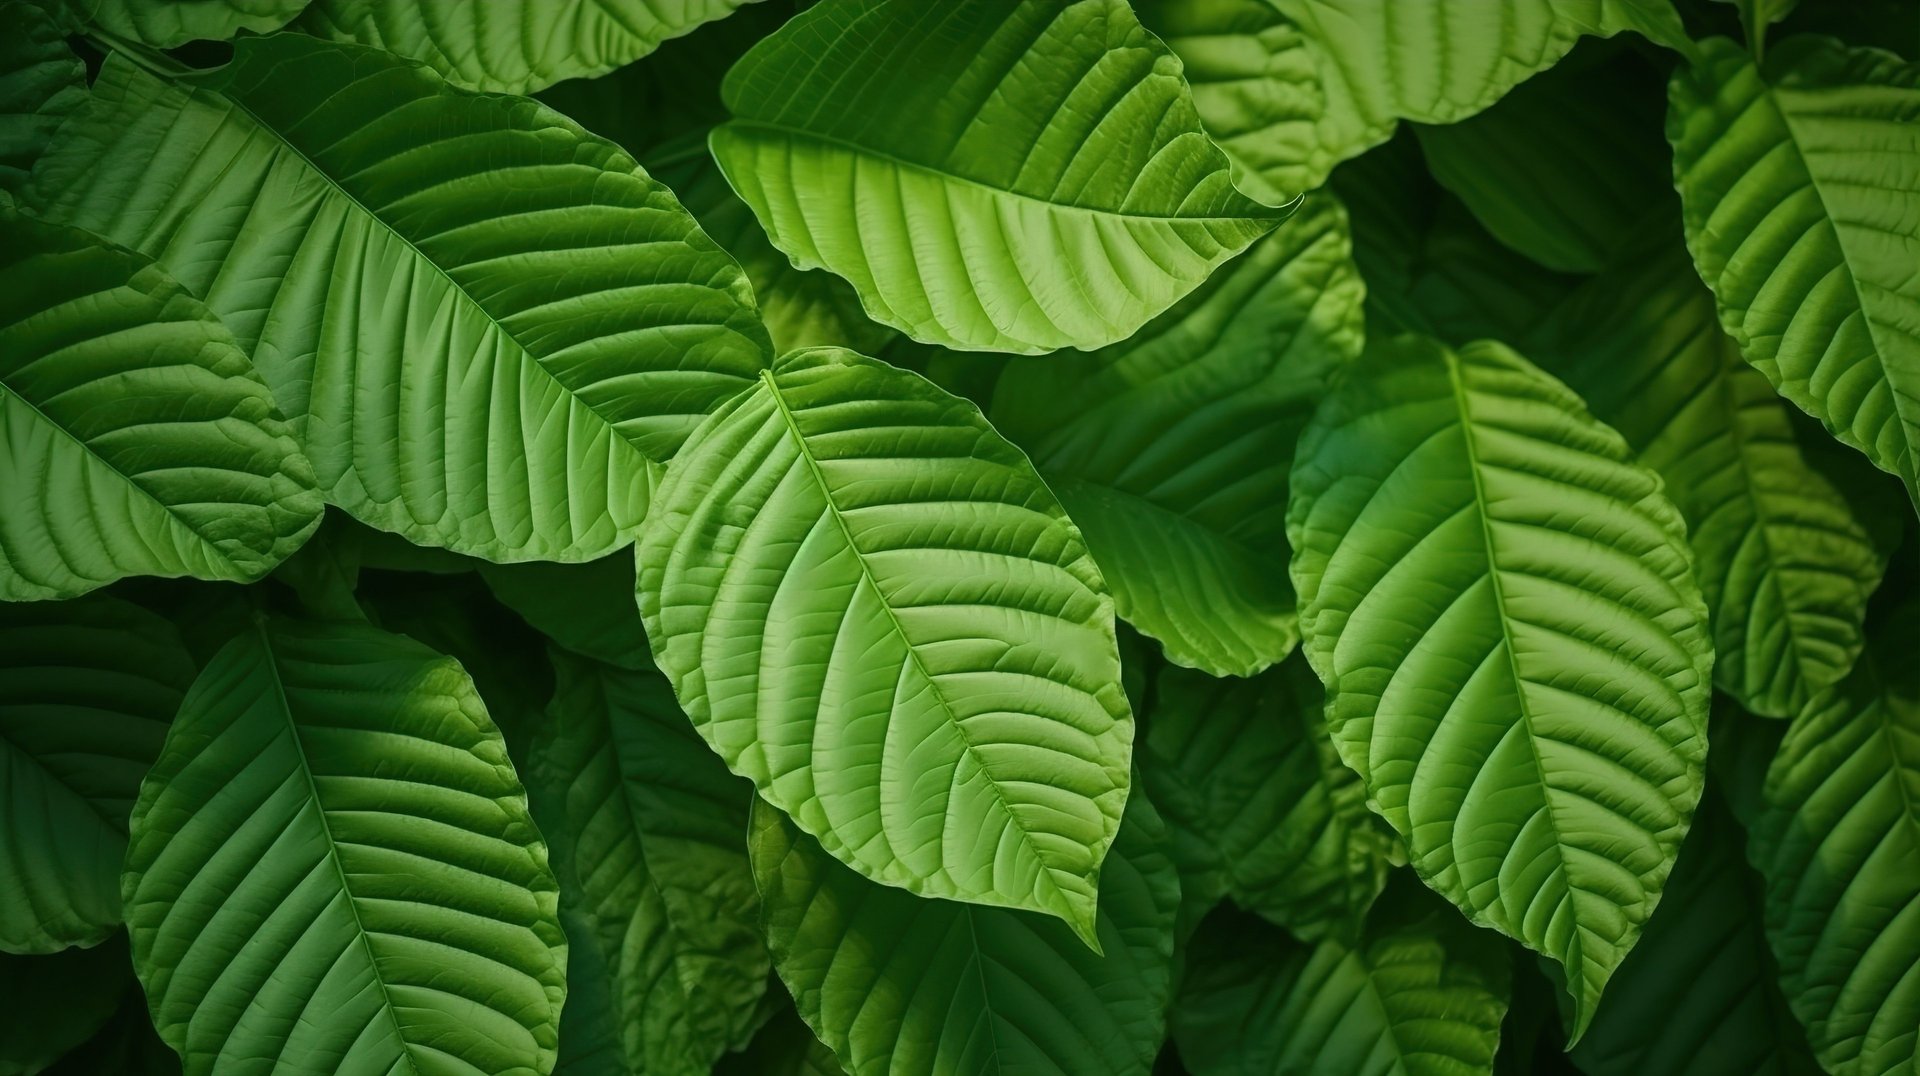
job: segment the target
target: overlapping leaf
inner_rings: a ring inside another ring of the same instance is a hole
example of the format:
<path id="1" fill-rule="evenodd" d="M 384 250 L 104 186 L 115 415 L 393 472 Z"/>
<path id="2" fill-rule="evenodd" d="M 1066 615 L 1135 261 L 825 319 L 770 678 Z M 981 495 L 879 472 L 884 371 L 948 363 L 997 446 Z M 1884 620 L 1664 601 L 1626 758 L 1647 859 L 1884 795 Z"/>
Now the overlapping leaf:
<path id="1" fill-rule="evenodd" d="M 824 267 L 850 280 L 871 317 L 924 341 L 964 349 L 1038 353 L 1071 346 L 1090 350 L 1127 337 L 1286 215 L 1242 196 L 1231 184 L 1229 161 L 1204 135 L 1176 58 L 1138 23 L 1123 0 L 1042 4 L 997 0 L 928 4 L 913 0 L 824 0 L 754 48 L 731 70 L 722 91 L 734 119 L 712 133 L 713 154 L 773 240 L 801 269 Z"/>
<path id="2" fill-rule="evenodd" d="M 669 469 L 639 547 L 639 601 L 656 657 L 694 723 L 721 756 L 835 855 L 871 878 L 925 895 L 1042 910 L 1066 919 L 1090 940 L 1098 872 L 1126 799 L 1133 721 L 1121 684 L 1110 598 L 1079 534 L 1024 455 L 994 432 L 975 408 L 905 371 L 836 348 L 796 352 L 703 424 Z"/>
<path id="3" fill-rule="evenodd" d="M 1344 760 L 1364 777 L 1373 804 L 1400 833 L 1421 876 L 1475 919 L 1555 958 L 1567 968 L 1576 1038 L 1657 900 L 1701 789 L 1712 650 L 1680 519 L 1653 472 L 1632 462 L 1620 436 L 1591 418 L 1571 391 L 1504 346 L 1484 342 L 1455 351 L 1414 336 L 1373 345 L 1322 406 L 1303 438 L 1293 474 L 1289 523 L 1306 652 L 1329 690 L 1329 720 Z"/>
<path id="4" fill-rule="evenodd" d="M 155 256 L 224 317 L 297 424 L 329 499 L 369 523 L 419 542 L 497 560 L 591 560 L 627 543 L 646 506 L 655 458 L 668 456 L 708 409 L 747 385 L 769 349 L 740 268 L 623 152 L 532 101 L 452 90 L 429 70 L 373 50 L 284 35 L 239 42 L 233 64 L 187 82 L 165 82 L 118 56 L 108 59 L 87 108 L 75 116 L 35 175 L 35 196 L 56 214 Z"/>
<path id="5" fill-rule="evenodd" d="M 1086 536 L 1124 619 L 1160 642 L 1171 661 L 1220 675 L 1250 675 L 1286 656 L 1298 640 L 1293 592 L 1275 566 L 1285 560 L 1285 484 L 1296 438 L 1334 370 L 1357 355 L 1361 346 L 1363 286 L 1352 262 L 1344 210 L 1327 194 L 1306 199 L 1298 214 L 1133 338 L 1093 354 L 1014 364 L 999 381 L 990 412 L 997 427 L 1026 450 Z"/>
<path id="6" fill-rule="evenodd" d="M 1772 46 L 1763 65 L 1725 38 L 1704 42 L 1700 62 L 1674 75 L 1668 126 L 1688 242 L 1701 275 L 1716 293 L 1722 322 L 1745 355 L 1783 395 L 1823 423 L 1835 436 L 1899 478 L 1920 503 L 1920 272 L 1919 187 L 1911 179 L 1920 169 L 1920 67 L 1874 49 L 1849 49 L 1830 39 L 1798 36 Z"/>
<path id="7" fill-rule="evenodd" d="M 523 564 L 519 565 L 481 565 L 480 575 L 495 598 L 525 619 L 527 623 L 573 653 L 627 669 L 652 669 L 648 645 L 635 601 L 635 568 L 631 554 L 618 553 L 586 565 Z"/>
<path id="8" fill-rule="evenodd" d="M 460 666 L 411 641 L 351 621 L 309 624 L 275 619 L 252 628 L 215 656 L 187 696 L 134 811 L 124 890 L 135 964 L 161 1035 L 182 1054 L 187 1072 L 542 1074 L 552 1069 L 564 983 L 565 945 L 555 916 L 557 887 L 500 737 Z"/>
<path id="9" fill-rule="evenodd" d="M 19 1076 L 40 1073 L 105 1027 L 133 986 L 125 936 L 120 933 L 98 947 L 38 956 L 0 955 L 0 1075 Z"/>
<path id="10" fill-rule="evenodd" d="M 12 0 L 0 4 L 0 26 L 7 27 L 7 36 L 0 40 L 0 193 L 19 193 L 35 160 L 44 150 L 60 122 L 86 98 L 85 66 L 66 44 L 63 28 L 45 8 L 30 0 Z"/>
<path id="11" fill-rule="evenodd" d="M 532 752 L 529 781 L 538 818 L 551 845 L 569 925 L 571 998 L 562 1025 L 563 1042 L 584 1043 L 605 1034 L 617 1043 L 604 1058 L 585 1064 L 572 1045 L 563 1047 L 562 1072 L 704 1076 L 732 1042 L 744 1038 L 768 979 L 768 955 L 756 932 L 758 907 L 745 844 L 752 787 L 727 771 L 688 725 L 665 678 L 652 669 L 632 672 L 557 653 L 558 688 Z M 599 997 L 603 1005 L 578 1004 Z"/>
<path id="12" fill-rule="evenodd" d="M 902 1076 L 1003 1076 L 1037 1071 L 1072 1076 L 1146 1076 L 1159 1049 L 1172 977 L 1173 925 L 1180 894 L 1178 879 L 1164 851 L 1165 828 L 1143 796 L 1135 795 L 1102 876 L 1097 928 L 1102 954 L 1093 953 L 1061 923 L 1027 912 L 927 899 L 875 884 L 843 867 L 777 812 L 756 803 L 751 851 L 765 906 L 765 926 L 775 965 L 804 1018 L 850 1073 Z"/>
<path id="13" fill-rule="evenodd" d="M 280 28 L 299 13 L 309 0 L 53 0 L 110 33 L 159 48 L 170 48 L 195 40 L 225 41 L 244 31 L 262 33 Z"/>

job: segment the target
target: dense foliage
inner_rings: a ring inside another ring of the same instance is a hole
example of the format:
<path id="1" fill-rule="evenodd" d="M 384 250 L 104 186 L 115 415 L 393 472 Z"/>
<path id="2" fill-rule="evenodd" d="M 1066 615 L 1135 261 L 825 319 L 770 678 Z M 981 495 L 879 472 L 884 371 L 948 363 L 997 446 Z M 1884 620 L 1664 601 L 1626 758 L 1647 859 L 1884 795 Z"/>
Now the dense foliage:
<path id="1" fill-rule="evenodd" d="M 1912 0 L 207 0 L 0 0 L 0 1076 L 23 1074 L 1418 1076 L 1920 1076 L 1920 4 Z"/>

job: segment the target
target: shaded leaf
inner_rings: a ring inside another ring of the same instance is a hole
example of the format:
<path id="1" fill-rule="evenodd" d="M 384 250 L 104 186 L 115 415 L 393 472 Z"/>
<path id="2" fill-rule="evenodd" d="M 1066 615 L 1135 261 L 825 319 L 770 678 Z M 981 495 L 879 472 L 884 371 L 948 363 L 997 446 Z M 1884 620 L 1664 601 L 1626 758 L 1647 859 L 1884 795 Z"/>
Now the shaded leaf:
<path id="1" fill-rule="evenodd" d="M 0 192 L 20 193 L 35 160 L 43 153 L 60 122 L 86 99 L 86 67 L 66 44 L 64 27 L 41 4 L 27 0 L 11 0 L 0 4 L 0 24 L 9 32 L 0 42 Z"/>
<path id="2" fill-rule="evenodd" d="M 635 598 L 635 567 L 631 553 L 621 552 L 584 565 L 531 564 L 513 565 L 482 564 L 479 574 L 496 599 L 525 619 L 530 626 L 576 654 L 628 669 L 653 669 L 648 646 Z"/>
<path id="3" fill-rule="evenodd" d="M 74 949 L 50 955 L 26 956 L 0 954 L 0 1076 L 22 1076 L 40 1072 L 99 1032 L 110 1020 L 133 984 L 125 935 L 117 933 L 104 943 L 90 949 Z"/>

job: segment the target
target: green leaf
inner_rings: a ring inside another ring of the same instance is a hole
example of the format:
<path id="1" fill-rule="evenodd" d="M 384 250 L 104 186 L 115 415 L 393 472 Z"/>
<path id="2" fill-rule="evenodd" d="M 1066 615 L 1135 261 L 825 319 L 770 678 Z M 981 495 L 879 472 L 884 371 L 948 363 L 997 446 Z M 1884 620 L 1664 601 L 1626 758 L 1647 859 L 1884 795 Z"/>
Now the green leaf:
<path id="1" fill-rule="evenodd" d="M 753 789 L 722 766 L 690 727 L 663 675 L 619 669 L 555 652 L 559 686 L 533 746 L 528 778 L 538 820 L 552 845 L 554 868 L 572 921 L 570 986 L 596 991 L 606 999 L 605 1013 L 567 1009 L 561 1041 L 612 1028 L 625 1063 L 593 1070 L 617 1073 L 705 1076 L 731 1042 L 744 1037 L 768 981 L 769 958 L 757 932 L 758 901 L 744 842 Z M 590 967 L 598 973 L 591 985 L 581 973 Z"/>
<path id="2" fill-rule="evenodd" d="M 1250 680 L 1220 679 L 1169 667 L 1155 678 L 1155 704 L 1147 723 L 1146 744 L 1187 790 L 1188 796 L 1159 800 L 1170 825 L 1198 836 L 1215 848 L 1226 871 L 1226 893 L 1239 905 L 1309 940 L 1331 933 L 1351 939 L 1386 881 L 1392 841 L 1366 807 L 1366 792 L 1357 776 L 1342 763 L 1326 731 L 1323 689 L 1303 660 L 1293 659 Z"/>
<path id="3" fill-rule="evenodd" d="M 309 0 L 60 0 L 76 15 L 111 33 L 158 48 L 170 48 L 197 40 L 226 41 L 245 31 L 263 33 L 280 28 L 300 12 Z"/>
<path id="4" fill-rule="evenodd" d="M 188 1074 L 227 1071 L 536 1074 L 552 1069 L 564 983 L 565 944 L 556 917 L 557 887 L 503 743 L 461 667 L 418 644 L 351 621 L 308 624 L 274 618 L 233 640 L 205 669 L 184 702 L 134 812 L 124 889 L 135 964 L 162 1037 L 182 1055 Z"/>
<path id="5" fill-rule="evenodd" d="M 1165 852 L 1165 827 L 1144 796 L 1135 795 L 1102 876 L 1097 928 L 1104 956 L 1093 953 L 1058 922 L 1027 912 L 919 898 L 900 890 L 876 885 L 843 867 L 775 810 L 756 803 L 750 848 L 765 907 L 765 928 L 776 966 L 804 1018 L 849 1072 L 915 1076 L 1011 1076 L 1016 1073 L 1059 1073 L 1065 1076 L 1147 1076 L 1160 1046 L 1170 985 L 1178 880 Z"/>
<path id="6" fill-rule="evenodd" d="M 1791 410 L 1719 327 L 1711 294 L 1699 282 L 1688 259 L 1663 226 L 1656 241 L 1631 247 L 1619 266 L 1593 279 L 1546 326 L 1534 351 L 1634 448 L 1641 462 L 1658 471 L 1687 522 L 1699 582 L 1714 624 L 1716 683 L 1754 713 L 1791 718 L 1817 692 L 1844 677 L 1861 651 L 1867 602 L 1900 535 L 1900 514 L 1881 510 L 1887 497 L 1871 480 L 1880 477 Z"/>
<path id="7" fill-rule="evenodd" d="M 497 561 L 595 559 L 626 544 L 644 512 L 654 469 L 712 407 L 748 385 L 769 351 L 741 270 L 628 155 L 533 101 L 453 90 L 428 70 L 376 51 L 287 35 L 240 41 L 233 64 L 189 81 L 159 80 L 118 56 L 109 58 L 87 108 L 73 118 L 35 176 L 36 194 L 56 214 L 156 256 L 228 321 L 297 425 L 331 503 L 407 539 Z"/>
<path id="8" fill-rule="evenodd" d="M 110 1073 L 114 1076 L 180 1076 L 182 1070 L 178 1056 L 160 1039 L 154 1029 L 141 991 L 131 983 L 131 965 L 123 949 L 121 953 L 122 974 L 129 982 L 119 1007 L 99 1032 L 44 1071 L 44 1076 L 99 1076 Z"/>
<path id="9" fill-rule="evenodd" d="M 66 44 L 64 28 L 45 8 L 31 0 L 12 0 L 0 4 L 0 26 L 7 27 L 7 35 L 0 43 L 0 192 L 21 193 L 34 161 L 43 153 L 59 124 L 84 101 L 87 93 L 85 66 Z"/>
<path id="10" fill-rule="evenodd" d="M 23 1076 L 40 1072 L 99 1032 L 109 1021 L 132 985 L 125 935 L 116 933 L 104 945 L 41 956 L 0 955 L 0 1076 Z"/>
<path id="11" fill-rule="evenodd" d="M 594 660 L 629 669 L 653 669 L 649 649 L 635 598 L 635 564 L 630 553 L 620 553 L 583 565 L 531 564 L 513 565 L 482 565 L 479 574 L 496 599 L 526 620 L 528 624 L 566 649 Z"/>
<path id="12" fill-rule="evenodd" d="M 1807 1046 L 1806 1036 L 1781 995 L 1763 932 L 1759 881 L 1741 854 L 1745 837 L 1717 795 L 1709 793 L 1702 801 L 1663 898 L 1638 945 L 1622 965 L 1574 1059 L 1588 1076 L 1818 1076 L 1820 1070 Z"/>
<path id="13" fill-rule="evenodd" d="M 298 29 L 330 40 L 375 46 L 430 65 L 458 85 L 486 92 L 529 93 L 565 79 L 597 77 L 649 54 L 667 40 L 681 36 L 754 0 L 482 0 L 315 0 L 294 25 Z"/>
<path id="14" fill-rule="evenodd" d="M 1832 1076 L 1890 1076 L 1915 1071 L 1920 1028 L 1920 873 L 1913 868 L 1920 860 L 1920 683 L 1913 666 L 1915 607 L 1908 603 L 1846 681 L 1819 696 L 1793 721 L 1765 778 L 1763 807 L 1752 826 L 1749 855 L 1766 880 L 1766 926 L 1789 1003 L 1805 1025 L 1815 1053 Z"/>
<path id="15" fill-rule="evenodd" d="M 1574 393 L 1503 345 L 1484 341 L 1455 351 L 1414 336 L 1372 346 L 1323 404 L 1300 442 L 1288 521 L 1306 652 L 1329 691 L 1329 721 L 1342 756 L 1366 781 L 1371 803 L 1401 834 L 1420 875 L 1472 917 L 1557 960 L 1568 970 L 1576 1039 L 1657 901 L 1702 785 L 1712 649 L 1679 514 L 1663 495 L 1657 474 L 1633 462 L 1621 437 L 1589 416 Z"/>
<path id="16" fill-rule="evenodd" d="M 1118 614 L 1162 644 L 1170 661 L 1219 675 L 1251 675 L 1286 656 L 1298 642 L 1294 594 L 1274 565 L 1286 557 L 1284 527 L 1286 479 L 1296 438 L 1334 371 L 1360 353 L 1364 288 L 1351 259 L 1345 212 L 1328 194 L 1305 199 L 1299 213 L 1130 340 L 1091 354 L 1012 364 L 1001 378 L 989 413 L 999 428 L 1026 450 L 1079 526 L 1112 589 Z"/>
<path id="17" fill-rule="evenodd" d="M 1264 922 L 1222 910 L 1204 923 L 1188 954 L 1187 973 L 1170 1017 L 1182 1061 L 1198 1076 L 1463 1076 L 1490 1072 L 1507 1006 L 1509 958 L 1496 938 L 1476 930 L 1414 884 L 1394 888 L 1377 909 L 1358 944 L 1329 939 L 1310 946 L 1291 940 Z"/>
<path id="18" fill-rule="evenodd" d="M 1079 534 L 1024 455 L 994 432 L 975 408 L 909 373 L 836 348 L 794 352 L 705 423 L 670 467 L 639 544 L 639 600 L 654 653 L 695 725 L 725 760 L 833 854 L 872 879 L 920 894 L 1039 910 L 1063 917 L 1091 941 L 1098 872 L 1127 796 L 1132 722 L 1120 675 L 1110 599 Z"/>
<path id="19" fill-rule="evenodd" d="M 714 1076 L 844 1076 L 845 1072 L 829 1048 L 814 1035 L 782 993 L 782 1007 L 759 1032 L 745 1050 L 723 1058 L 714 1070 Z"/>
<path id="20" fill-rule="evenodd" d="M 275 409 L 273 398 L 220 322 L 176 281 L 143 257 L 83 233 L 0 208 L 0 438 L 8 447 L 0 457 L 0 601 L 74 597 L 127 575 L 145 574 L 235 580 L 256 580 L 297 548 L 318 523 L 320 508 L 310 468 Z"/>
<path id="21" fill-rule="evenodd" d="M 871 317 L 924 341 L 962 349 L 1041 353 L 1068 346 L 1091 349 L 1126 338 L 1287 214 L 1251 201 L 1233 188 L 1227 158 L 1206 139 L 1176 58 L 1136 21 L 1123 0 L 1036 4 L 1015 0 L 967 0 L 930 6 L 917 0 L 823 0 L 754 48 L 730 72 L 722 91 L 734 119 L 712 132 L 712 149 L 728 179 L 798 269 L 826 268 L 850 280 Z"/>
<path id="22" fill-rule="evenodd" d="M 195 665 L 172 626 L 138 606 L 103 594 L 60 603 L 0 603 L 0 952 L 45 954 L 73 945 L 99 945 L 121 921 L 120 874 L 130 812 L 140 784 L 195 673 Z"/>
<path id="23" fill-rule="evenodd" d="M 1795 37 L 1778 44 L 1760 66 L 1733 42 L 1716 38 L 1702 44 L 1702 61 L 1674 75 L 1668 124 L 1689 247 L 1702 278 L 1714 289 L 1722 323 L 1746 356 L 1785 397 L 1822 422 L 1836 437 L 1898 477 L 1920 503 L 1920 272 L 1920 238 L 1912 224 L 1920 212 L 1920 188 L 1911 179 L 1920 169 L 1920 68 L 1875 49 L 1848 49 L 1830 38 Z"/>
<path id="24" fill-rule="evenodd" d="M 1672 191 L 1669 152 L 1659 134 L 1665 103 L 1662 71 L 1626 49 L 1609 49 L 1615 42 L 1593 42 L 1547 72 L 1525 82 L 1488 110 L 1456 124 L 1415 127 L 1428 166 L 1439 183 L 1462 199 L 1478 219 L 1500 241 L 1543 265 L 1566 272 L 1596 272 L 1612 261 L 1635 236 L 1642 219 L 1671 213 Z"/>

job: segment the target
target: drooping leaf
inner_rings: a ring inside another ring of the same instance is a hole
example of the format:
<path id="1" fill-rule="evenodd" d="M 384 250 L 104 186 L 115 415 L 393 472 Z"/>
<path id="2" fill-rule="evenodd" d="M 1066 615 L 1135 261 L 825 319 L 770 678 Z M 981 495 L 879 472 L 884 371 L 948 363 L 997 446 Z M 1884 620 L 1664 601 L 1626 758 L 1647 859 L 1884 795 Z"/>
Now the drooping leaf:
<path id="1" fill-rule="evenodd" d="M 563 1062 L 577 1033 L 614 1032 L 616 1060 L 593 1071 L 652 1076 L 705 1076 L 731 1042 L 743 1037 L 768 981 L 768 955 L 756 932 L 758 905 L 745 843 L 752 787 L 729 772 L 697 737 L 660 673 L 620 669 L 555 652 L 559 686 L 533 747 L 528 777 L 537 817 L 552 847 L 554 867 L 572 923 L 569 988 L 595 990 L 606 998 L 606 1012 L 568 1008 L 562 1024 Z"/>
<path id="2" fill-rule="evenodd" d="M 594 660 L 629 669 L 652 669 L 648 645 L 635 599 L 635 569 L 632 554 L 623 552 L 583 565 L 530 564 L 514 565 L 482 565 L 480 575 L 495 598 L 526 620 L 528 624 L 566 649 Z"/>
<path id="3" fill-rule="evenodd" d="M 1036 4 L 1015 0 L 823 0 L 754 48 L 730 72 L 722 91 L 734 119 L 713 131 L 712 149 L 728 179 L 798 269 L 826 268 L 850 280 L 871 317 L 924 341 L 962 349 L 1040 353 L 1068 346 L 1089 349 L 1124 339 L 1286 215 L 1243 196 L 1232 186 L 1227 158 L 1206 139 L 1174 54 L 1140 26 L 1123 0 Z"/>
<path id="4" fill-rule="evenodd" d="M 564 80 L 600 76 L 649 54 L 667 40 L 688 33 L 704 23 L 725 17 L 751 0 L 482 0 L 314 0 L 295 24 L 298 29 L 331 40 L 375 46 L 431 65 L 454 83 L 474 90 L 526 94 Z"/>
<path id="5" fill-rule="evenodd" d="M 1659 896 L 1702 786 L 1712 649 L 1680 518 L 1652 471 L 1633 462 L 1621 437 L 1589 416 L 1574 393 L 1504 346 L 1486 341 L 1456 350 L 1411 335 L 1370 346 L 1307 427 L 1294 470 L 1288 526 L 1306 653 L 1329 690 L 1329 722 L 1343 758 L 1366 780 L 1370 801 L 1402 835 L 1420 875 L 1472 917 L 1559 961 L 1567 970 L 1576 1038 Z"/>
<path id="6" fill-rule="evenodd" d="M 1698 579 L 1714 624 L 1716 683 L 1754 713 L 1791 718 L 1817 692 L 1843 678 L 1860 652 L 1867 604 L 1900 532 L 1900 513 L 1884 510 L 1887 499 L 1872 470 L 1793 412 L 1718 326 L 1711 294 L 1699 282 L 1684 252 L 1663 227 L 1656 241 L 1629 246 L 1622 263 L 1588 283 L 1545 327 L 1533 351 L 1631 444 L 1642 463 L 1657 470 L 1686 521 Z"/>
<path id="7" fill-rule="evenodd" d="M 1093 354 L 1014 363 L 1000 379 L 990 413 L 998 428 L 1024 448 L 1080 527 L 1111 588 L 1119 615 L 1162 644 L 1170 661 L 1219 675 L 1251 675 L 1286 656 L 1298 642 L 1293 592 L 1276 566 L 1284 562 L 1285 483 L 1295 441 L 1335 369 L 1357 356 L 1361 346 L 1363 286 L 1351 259 L 1344 210 L 1328 195 L 1316 194 L 1287 222 L 1134 337 Z"/>
<path id="8" fill-rule="evenodd" d="M 1920 857 L 1920 679 L 1914 664 L 1914 606 L 1908 603 L 1884 628 L 1849 679 L 1815 698 L 1792 723 L 1766 776 L 1761 809 L 1752 826 L 1748 853 L 1766 880 L 1766 927 L 1789 1003 L 1806 1027 L 1815 1054 L 1832 1076 L 1890 1076 L 1911 1073 L 1920 1062 Z"/>
<path id="9" fill-rule="evenodd" d="M 1717 795 L 1710 792 L 1702 801 L 1693 826 L 1681 850 L 1666 893 L 1638 945 L 1622 965 L 1574 1059 L 1588 1076 L 1818 1076 L 1821 1070 L 1808 1049 L 1805 1034 L 1782 998 L 1763 931 L 1759 880 L 1741 854 L 1745 837 Z"/>
<path id="10" fill-rule="evenodd" d="M 1079 534 L 1025 456 L 995 433 L 975 408 L 907 372 L 839 349 L 794 352 L 704 424 L 669 468 L 638 548 L 639 600 L 654 654 L 694 724 L 724 759 L 833 854 L 869 877 L 919 894 L 1041 910 L 1064 918 L 1091 941 L 1098 872 L 1128 794 L 1132 719 L 1121 683 L 1110 598 Z"/>
<path id="11" fill-rule="evenodd" d="M 64 29 L 49 11 L 33 0 L 10 0 L 0 4 L 0 23 L 8 32 L 0 42 L 0 192 L 19 194 L 36 159 L 44 152 L 56 128 L 86 97 L 85 66 L 66 44 Z"/>
<path id="12" fill-rule="evenodd" d="M 99 1032 L 109 1021 L 133 984 L 125 935 L 116 933 L 102 945 L 47 955 L 27 956 L 0 954 L 0 1076 L 23 1076 L 40 1072 Z"/>
<path id="13" fill-rule="evenodd" d="M 134 812 L 124 889 L 136 967 L 161 1035 L 182 1054 L 187 1072 L 538 1074 L 552 1068 L 564 985 L 565 945 L 555 916 L 557 887 L 503 743 L 459 665 L 413 642 L 362 624 L 272 619 L 233 640 L 204 670 L 183 704 Z"/>
<path id="14" fill-rule="evenodd" d="M 238 580 L 255 580 L 296 549 L 318 523 L 320 508 L 311 470 L 275 409 L 274 400 L 221 323 L 177 282 L 145 258 L 72 228 L 46 224 L 11 209 L 0 209 L 0 438 L 8 446 L 0 456 L 0 601 L 70 598 L 127 575 L 143 574 Z"/>
<path id="15" fill-rule="evenodd" d="M 376 51 L 288 34 L 240 41 L 233 64 L 186 82 L 165 81 L 111 56 L 85 109 L 68 124 L 34 178 L 36 196 L 54 213 L 157 257 L 227 320 L 298 427 L 329 499 L 365 522 L 416 541 L 498 561 L 595 559 L 626 544 L 644 512 L 654 470 L 711 407 L 748 385 L 769 349 L 741 270 L 628 155 L 533 101 L 453 90 L 429 70 Z"/>
<path id="16" fill-rule="evenodd" d="M 873 883 L 844 867 L 778 812 L 756 802 L 751 852 L 765 907 L 765 928 L 775 965 L 805 1020 L 850 1073 L 902 1076 L 1002 1076 L 1041 1072 L 1075 1076 L 1147 1076 L 1160 1046 L 1170 985 L 1178 880 L 1164 850 L 1165 827 L 1144 796 L 1135 794 L 1102 875 L 1097 925 L 1103 956 L 1093 952 L 1060 923 L 1030 912 L 927 899 Z"/>
<path id="17" fill-rule="evenodd" d="M 297 15 L 310 0 L 59 0 L 75 15 L 111 33 L 158 48 L 171 48 L 195 40 L 226 41 L 245 31 L 263 33 L 280 28 Z"/>
<path id="18" fill-rule="evenodd" d="M 1507 1003 L 1508 958 L 1497 938 L 1476 930 L 1438 900 L 1405 879 L 1382 899 L 1358 943 L 1330 939 L 1303 945 L 1257 919 L 1224 908 L 1203 924 L 1188 953 L 1186 976 L 1170 1017 L 1182 1061 L 1197 1076 L 1460 1076 L 1490 1072 Z"/>
<path id="19" fill-rule="evenodd" d="M 1850 49 L 1831 39 L 1795 36 L 1772 47 L 1761 65 L 1732 41 L 1716 38 L 1703 43 L 1701 61 L 1676 73 L 1670 88 L 1669 132 L 1689 247 L 1702 277 L 1715 291 L 1722 323 L 1746 356 L 1786 397 L 1905 484 L 1911 497 L 1920 502 L 1920 275 L 1912 268 L 1920 262 L 1920 187 L 1911 180 L 1920 170 L 1920 67 L 1874 49 Z"/>
<path id="20" fill-rule="evenodd" d="M 195 664 L 170 624 L 138 606 L 102 594 L 60 603 L 0 603 L 0 953 L 48 953 L 74 945 L 99 945 L 121 921 L 120 878 L 129 814 L 147 768 L 158 754 L 168 724 L 195 675 Z"/>
<path id="21" fill-rule="evenodd" d="M 1227 894 L 1240 906 L 1310 940 L 1332 933 L 1351 940 L 1386 880 L 1392 842 L 1368 809 L 1361 780 L 1342 763 L 1326 731 L 1323 689 L 1303 660 L 1295 658 L 1250 680 L 1219 679 L 1182 669 L 1166 668 L 1156 676 L 1153 712 L 1148 717 L 1146 743 L 1190 794 L 1159 801 L 1170 824 L 1214 845 L 1225 871 Z"/>

